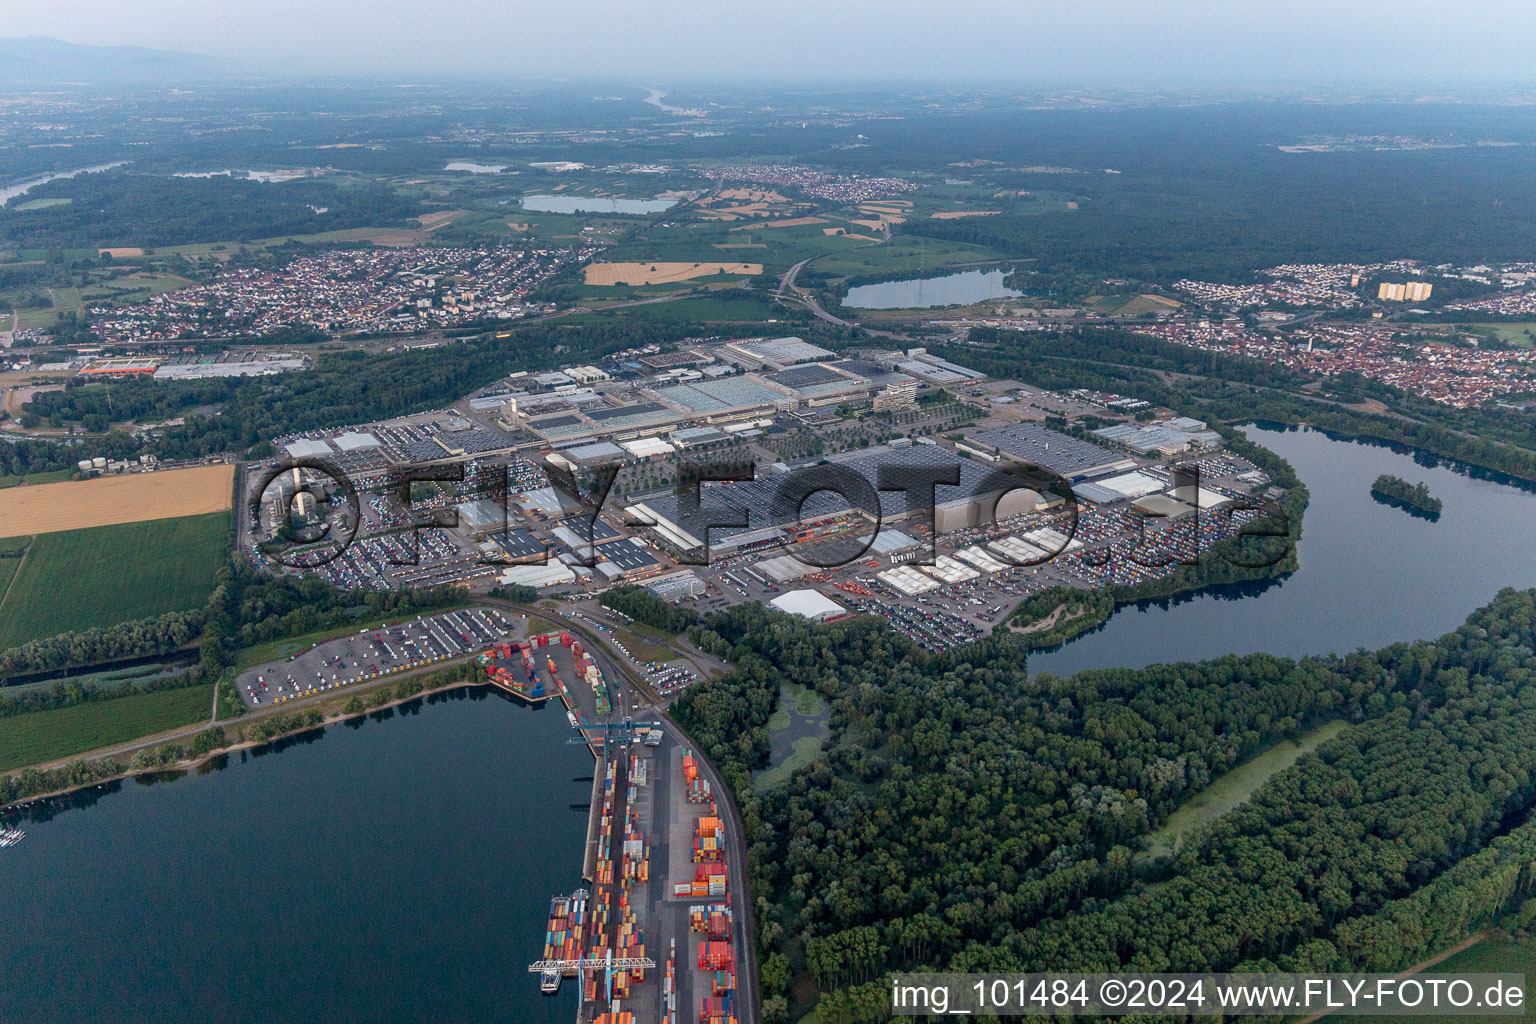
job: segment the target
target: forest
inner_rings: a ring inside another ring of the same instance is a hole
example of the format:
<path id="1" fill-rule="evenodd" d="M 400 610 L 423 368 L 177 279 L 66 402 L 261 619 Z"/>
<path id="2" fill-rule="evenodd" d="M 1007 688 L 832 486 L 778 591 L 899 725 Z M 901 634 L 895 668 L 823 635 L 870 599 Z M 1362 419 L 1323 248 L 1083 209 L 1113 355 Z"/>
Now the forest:
<path id="1" fill-rule="evenodd" d="M 1188 664 L 1029 677 L 1018 640 L 1001 635 L 934 657 L 866 618 L 820 628 L 749 605 L 710 617 L 692 631 L 703 648 L 726 653 L 738 668 L 686 692 L 676 717 L 724 772 L 743 810 L 759 929 L 765 1021 L 805 1019 L 827 1024 L 887 1020 L 887 971 L 1043 971 L 1398 970 L 1502 918 L 1528 922 L 1536 909 L 1536 752 L 1526 740 L 1536 719 L 1536 592 L 1504 591 L 1450 635 L 1377 651 L 1295 660 L 1259 654 Z M 1246 804 L 1194 830 L 1171 857 L 1147 854 L 1148 834 L 1219 775 L 1316 724 L 1348 722 L 1341 734 L 1263 784 Z M 766 793 L 754 790 L 751 772 L 767 765 L 767 720 L 790 682 L 815 689 L 831 705 L 831 734 L 818 761 Z"/>
<path id="2" fill-rule="evenodd" d="M 1078 209 L 1029 215 L 1012 214 L 951 220 L 913 219 L 897 228 L 898 233 L 980 245 L 1023 259 L 1045 288 L 1065 277 L 1125 277 L 1166 286 L 1181 277 L 1241 283 L 1252 280 L 1254 270 L 1287 263 L 1387 261 L 1404 258 L 1468 264 L 1522 260 L 1536 244 L 1536 201 L 1516 185 L 1534 169 L 1530 152 L 1455 150 L 1432 152 L 1349 152 L 1303 155 L 1278 152 L 1272 146 L 1286 135 L 1306 130 L 1302 113 L 1289 125 L 1270 123 L 1256 111 L 1230 108 L 1220 117 L 1203 123 L 1169 110 L 1134 118 L 1112 115 L 1105 121 L 1127 123 L 1124 134 L 1095 137 L 1089 125 L 1061 120 L 1048 127 L 1032 160 L 1041 161 L 1052 148 L 1068 166 L 1098 168 L 1097 173 L 1014 174 L 998 183 L 1020 190 L 1068 189 L 1077 196 Z"/>
<path id="3" fill-rule="evenodd" d="M 0 207 L 0 245 L 13 248 L 52 249 L 87 249 L 99 247 L 156 247 L 231 240 L 241 242 L 292 234 L 306 234 L 357 227 L 402 225 L 423 211 L 420 203 L 379 184 L 341 186 L 323 181 L 263 182 L 224 175 L 196 178 L 137 173 L 122 169 L 51 181 L 28 192 L 29 199 L 65 199 L 69 203 L 38 208 Z"/>

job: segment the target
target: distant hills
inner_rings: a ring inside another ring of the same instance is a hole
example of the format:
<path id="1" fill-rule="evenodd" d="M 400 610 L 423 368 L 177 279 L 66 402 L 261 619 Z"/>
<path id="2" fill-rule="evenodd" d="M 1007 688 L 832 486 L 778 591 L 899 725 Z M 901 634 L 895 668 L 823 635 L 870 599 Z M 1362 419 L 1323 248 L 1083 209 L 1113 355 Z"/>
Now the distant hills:
<path id="1" fill-rule="evenodd" d="M 210 56 L 129 46 L 96 46 L 71 43 L 48 37 L 0 37 L 0 83 L 12 85 L 66 83 L 167 82 L 204 78 L 226 71 L 225 62 Z"/>

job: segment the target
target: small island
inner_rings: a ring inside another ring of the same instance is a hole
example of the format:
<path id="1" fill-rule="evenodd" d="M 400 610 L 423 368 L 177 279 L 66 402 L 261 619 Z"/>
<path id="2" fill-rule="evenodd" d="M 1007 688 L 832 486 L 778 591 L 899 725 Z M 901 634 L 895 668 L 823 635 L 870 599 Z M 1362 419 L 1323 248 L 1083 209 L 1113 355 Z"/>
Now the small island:
<path id="1" fill-rule="evenodd" d="M 1378 502 L 1400 508 L 1414 515 L 1433 521 L 1438 520 L 1442 510 L 1442 501 L 1431 495 L 1426 483 L 1411 484 L 1397 476 L 1384 474 L 1377 477 L 1371 488 L 1372 495 Z"/>

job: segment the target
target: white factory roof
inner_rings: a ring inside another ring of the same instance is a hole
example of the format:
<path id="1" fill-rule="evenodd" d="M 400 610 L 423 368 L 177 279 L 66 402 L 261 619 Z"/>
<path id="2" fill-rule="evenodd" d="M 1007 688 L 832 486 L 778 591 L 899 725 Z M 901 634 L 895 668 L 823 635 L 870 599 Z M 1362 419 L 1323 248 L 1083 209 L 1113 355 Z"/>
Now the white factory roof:
<path id="1" fill-rule="evenodd" d="M 1082 542 L 1074 537 L 1070 541 L 1067 535 L 1053 528 L 1043 527 L 1023 534 L 1022 539 L 1036 546 L 1041 547 L 1048 551 L 1074 550 L 1083 547 Z"/>
<path id="2" fill-rule="evenodd" d="M 300 458 L 320 456 L 328 456 L 333 454 L 331 447 L 324 440 L 302 439 L 285 446 L 285 450 L 294 458 Z"/>
<path id="3" fill-rule="evenodd" d="M 802 589 L 788 592 L 774 599 L 770 603 L 775 609 L 819 621 L 845 614 L 846 610 L 840 605 L 816 590 Z"/>
<path id="4" fill-rule="evenodd" d="M 574 582 L 577 574 L 567 566 L 555 560 L 545 564 L 535 564 L 511 566 L 501 575 L 500 582 L 504 585 L 519 585 L 541 588 Z"/>
<path id="5" fill-rule="evenodd" d="M 640 458 L 674 453 L 675 447 L 657 437 L 647 437 L 621 443 L 621 447 L 633 456 Z"/>
<path id="6" fill-rule="evenodd" d="M 1095 481 L 1096 485 L 1130 498 L 1140 497 L 1163 489 L 1164 483 L 1149 475 L 1139 471 L 1134 471 Z"/>
<path id="7" fill-rule="evenodd" d="M 1050 552 L 1058 549 L 1055 545 L 1044 549 L 1015 536 L 1008 536 L 988 543 L 987 546 L 1002 556 L 1004 561 L 1013 566 L 1036 564 L 1046 561 Z"/>
<path id="8" fill-rule="evenodd" d="M 935 564 L 931 566 L 918 566 L 926 573 L 946 583 L 956 583 L 977 578 L 980 574 L 976 570 L 953 558 L 945 555 L 940 555 L 935 560 Z"/>
<path id="9" fill-rule="evenodd" d="M 338 450 L 345 452 L 374 447 L 378 447 L 380 443 L 377 437 L 369 433 L 350 431 L 337 436 L 332 440 Z"/>
<path id="10" fill-rule="evenodd" d="M 765 560 L 757 564 L 754 569 L 776 583 L 782 583 L 799 578 L 813 572 L 820 570 L 790 555 L 784 555 Z"/>
<path id="11" fill-rule="evenodd" d="M 941 584 L 910 566 L 903 565 L 876 574 L 877 578 L 904 594 L 913 596 L 936 588 Z"/>
<path id="12" fill-rule="evenodd" d="M 1009 567 L 1006 563 L 1001 562 L 987 553 L 982 546 L 979 545 L 955 551 L 955 558 L 968 563 L 985 574 L 995 573 Z"/>
<path id="13" fill-rule="evenodd" d="M 1191 504 L 1197 504 L 1199 508 L 1214 508 L 1230 502 L 1232 499 L 1218 492 L 1203 488 L 1198 488 L 1198 502 L 1194 501 L 1196 489 L 1193 485 L 1172 488 L 1169 493 L 1177 500 Z"/>

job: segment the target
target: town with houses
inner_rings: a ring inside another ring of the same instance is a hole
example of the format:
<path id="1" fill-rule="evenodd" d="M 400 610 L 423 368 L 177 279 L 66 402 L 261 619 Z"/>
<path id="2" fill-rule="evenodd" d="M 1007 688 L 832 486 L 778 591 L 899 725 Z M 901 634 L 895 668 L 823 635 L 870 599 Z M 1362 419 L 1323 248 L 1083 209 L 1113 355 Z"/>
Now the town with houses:
<path id="1" fill-rule="evenodd" d="M 296 257 L 279 269 L 233 268 L 222 271 L 209 283 L 158 295 L 131 306 L 92 309 L 94 331 L 108 343 L 160 342 L 184 338 L 221 338 L 264 335 L 294 327 L 332 333 L 382 332 L 453 327 L 484 320 L 508 320 L 547 310 L 524 302 L 530 290 L 570 263 L 591 259 L 593 249 L 538 249 L 500 247 L 412 247 L 341 250 Z"/>

